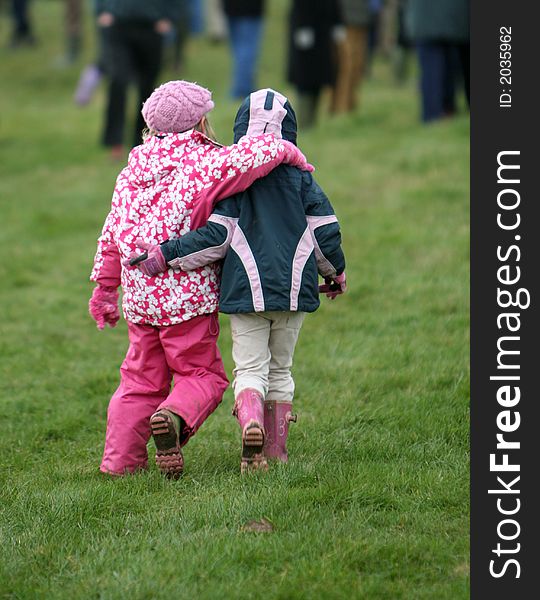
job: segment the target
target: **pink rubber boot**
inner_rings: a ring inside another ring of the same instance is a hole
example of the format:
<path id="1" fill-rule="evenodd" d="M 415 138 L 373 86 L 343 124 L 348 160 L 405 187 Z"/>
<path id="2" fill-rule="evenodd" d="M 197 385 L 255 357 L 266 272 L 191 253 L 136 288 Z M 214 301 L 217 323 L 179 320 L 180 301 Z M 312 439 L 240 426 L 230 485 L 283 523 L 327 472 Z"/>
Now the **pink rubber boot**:
<path id="1" fill-rule="evenodd" d="M 288 454 L 286 444 L 288 435 L 289 423 L 297 421 L 297 416 L 292 413 L 292 402 L 268 401 L 264 401 L 264 426 L 266 434 L 266 439 L 264 445 L 264 455 L 268 458 L 274 458 L 286 463 L 288 460 Z"/>
<path id="2" fill-rule="evenodd" d="M 243 473 L 249 470 L 262 469 L 267 469 L 267 462 L 263 452 L 263 448 L 265 439 L 264 428 L 264 419 L 263 396 L 259 391 L 252 388 L 245 388 L 240 392 L 236 398 L 232 415 L 236 416 L 242 430 L 242 447 L 241 472 Z"/>

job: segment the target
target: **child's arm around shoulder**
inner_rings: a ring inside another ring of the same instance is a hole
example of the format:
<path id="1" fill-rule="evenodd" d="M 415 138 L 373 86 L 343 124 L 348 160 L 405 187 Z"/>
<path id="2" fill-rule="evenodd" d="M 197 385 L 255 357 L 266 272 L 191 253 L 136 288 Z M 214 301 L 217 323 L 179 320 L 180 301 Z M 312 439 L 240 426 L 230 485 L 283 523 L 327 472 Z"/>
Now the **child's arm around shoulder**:
<path id="1" fill-rule="evenodd" d="M 319 273 L 324 277 L 332 278 L 341 275 L 345 268 L 345 258 L 341 246 L 341 235 L 339 223 L 329 199 L 314 179 L 311 173 L 303 173 L 302 198 L 307 222 L 312 234 Z"/>
<path id="2" fill-rule="evenodd" d="M 203 183 L 199 201 L 209 205 L 209 213 L 217 201 L 229 197 L 246 190 L 258 179 L 265 176 L 276 167 L 283 163 L 308 171 L 313 171 L 313 167 L 309 164 L 301 151 L 292 143 L 269 134 L 265 134 L 257 136 L 241 138 L 237 144 L 213 149 L 202 159 L 197 167 Z"/>
<path id="3" fill-rule="evenodd" d="M 171 267 L 185 271 L 192 270 L 220 260 L 224 258 L 230 245 L 239 217 L 239 208 L 238 203 L 242 201 L 240 196 L 235 196 L 218 202 L 206 225 L 190 232 L 177 239 L 167 241 L 161 244 L 160 248 L 167 263 Z"/>
<path id="4" fill-rule="evenodd" d="M 146 250 L 145 254 L 139 256 L 133 255 L 137 262 L 124 263 L 126 267 L 135 266 L 147 276 L 155 276 L 164 271 L 169 267 L 186 271 L 192 270 L 220 260 L 224 258 L 230 245 L 239 217 L 238 197 L 232 197 L 218 203 L 210 216 L 206 225 L 190 232 L 177 239 L 169 240 L 159 245 L 148 244 L 142 240 L 136 240 L 136 245 Z"/>

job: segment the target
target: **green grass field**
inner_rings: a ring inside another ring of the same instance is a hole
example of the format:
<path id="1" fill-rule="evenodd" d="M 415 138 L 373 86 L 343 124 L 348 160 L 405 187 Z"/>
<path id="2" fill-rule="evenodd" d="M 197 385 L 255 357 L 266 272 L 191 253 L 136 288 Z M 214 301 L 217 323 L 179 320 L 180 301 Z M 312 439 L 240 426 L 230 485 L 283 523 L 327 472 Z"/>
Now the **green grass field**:
<path id="1" fill-rule="evenodd" d="M 92 260 L 119 166 L 111 164 L 97 143 L 105 94 L 84 110 L 73 106 L 72 95 L 81 65 L 61 71 L 51 66 L 62 49 L 62 2 L 34 2 L 40 47 L 15 53 L 0 50 L 3 80 L 0 102 L 1 327 L 0 336 L 0 598 L 27 599 L 298 598 L 457 599 L 469 596 L 468 353 L 468 118 L 464 116 L 425 128 L 418 123 L 415 83 L 395 87 L 387 62 L 379 61 L 363 92 L 363 107 L 356 116 L 323 119 L 318 129 L 300 135 L 299 144 L 317 168 L 316 177 L 331 199 L 342 224 L 350 292 L 306 319 L 295 356 L 298 423 L 291 428 L 289 465 L 273 467 L 267 475 L 239 477 L 239 428 L 231 416 L 232 392 L 185 449 L 186 472 L 181 482 L 164 481 L 153 465 L 148 472 L 112 481 L 97 472 L 104 438 L 107 403 L 118 382 L 118 369 L 127 347 L 126 325 L 99 333 L 87 313 Z M 212 88 L 217 103 L 213 123 L 220 139 L 229 144 L 236 105 L 227 98 L 228 52 L 201 39 L 190 44 L 185 77 Z M 284 83 L 284 0 L 272 1 L 259 82 L 294 94 Z M 221 348 L 229 374 L 232 370 L 228 320 L 222 317 Z M 245 523 L 263 518 L 274 524 L 271 534 L 244 531 Z M 163 81 L 176 76 L 170 70 L 163 73 Z"/>

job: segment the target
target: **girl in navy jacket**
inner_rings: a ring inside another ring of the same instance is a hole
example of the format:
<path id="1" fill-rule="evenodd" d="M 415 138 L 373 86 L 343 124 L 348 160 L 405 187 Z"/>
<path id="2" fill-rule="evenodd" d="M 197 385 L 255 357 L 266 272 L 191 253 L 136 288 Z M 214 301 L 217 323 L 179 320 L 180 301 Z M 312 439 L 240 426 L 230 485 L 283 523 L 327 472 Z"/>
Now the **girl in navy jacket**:
<path id="1" fill-rule="evenodd" d="M 332 299 L 346 290 L 344 263 L 339 225 L 329 200 L 310 174 L 288 166 L 279 166 L 270 174 L 254 183 L 247 191 L 219 202 L 205 226 L 158 246 L 139 243 L 149 256 L 137 266 L 149 276 L 169 268 L 188 271 L 223 259 L 219 311 L 230 314 L 233 343 L 235 407 L 233 411 L 242 429 L 242 453 L 241 470 L 267 467 L 267 457 L 288 461 L 286 442 L 289 422 L 297 419 L 291 412 L 295 385 L 290 372 L 295 345 L 305 313 L 316 311 L 319 305 L 319 290 L 324 291 Z M 270 133 L 296 143 L 296 116 L 285 96 L 265 88 L 253 93 L 243 102 L 237 114 L 234 129 L 236 143 L 241 137 Z M 318 274 L 326 279 L 325 285 L 318 286 Z"/>

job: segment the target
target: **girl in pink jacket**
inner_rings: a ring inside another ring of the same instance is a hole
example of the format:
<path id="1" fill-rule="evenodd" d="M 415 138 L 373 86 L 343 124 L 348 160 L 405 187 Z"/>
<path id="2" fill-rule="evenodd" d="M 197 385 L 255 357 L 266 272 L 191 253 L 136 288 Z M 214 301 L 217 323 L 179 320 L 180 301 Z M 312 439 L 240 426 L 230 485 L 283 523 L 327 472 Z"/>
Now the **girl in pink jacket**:
<path id="1" fill-rule="evenodd" d="M 135 240 L 140 239 L 153 244 L 176 238 L 205 224 L 217 201 L 246 189 L 282 162 L 312 170 L 299 150 L 292 144 L 269 134 L 243 139 L 233 146 L 223 147 L 207 136 L 211 132 L 206 115 L 214 106 L 209 91 L 195 84 L 183 81 L 172 81 L 156 89 L 143 106 L 142 113 L 150 131 L 143 144 L 132 150 L 127 165 L 118 176 L 109 213 L 99 239 L 91 280 L 97 283 L 89 303 L 89 309 L 100 330 L 106 325 L 114 327 L 119 319 L 118 286 L 123 286 L 122 308 L 128 327 L 130 345 L 121 368 L 121 381 L 109 404 L 105 447 L 100 470 L 105 473 L 119 475 L 147 467 L 147 442 L 152 434 L 156 447 L 156 464 L 168 477 L 177 478 L 183 470 L 182 447 L 218 405 L 228 384 L 217 345 L 219 330 L 217 315 L 219 293 L 217 264 L 185 271 L 171 269 L 150 277 L 136 269 L 125 268 L 136 252 Z"/>

